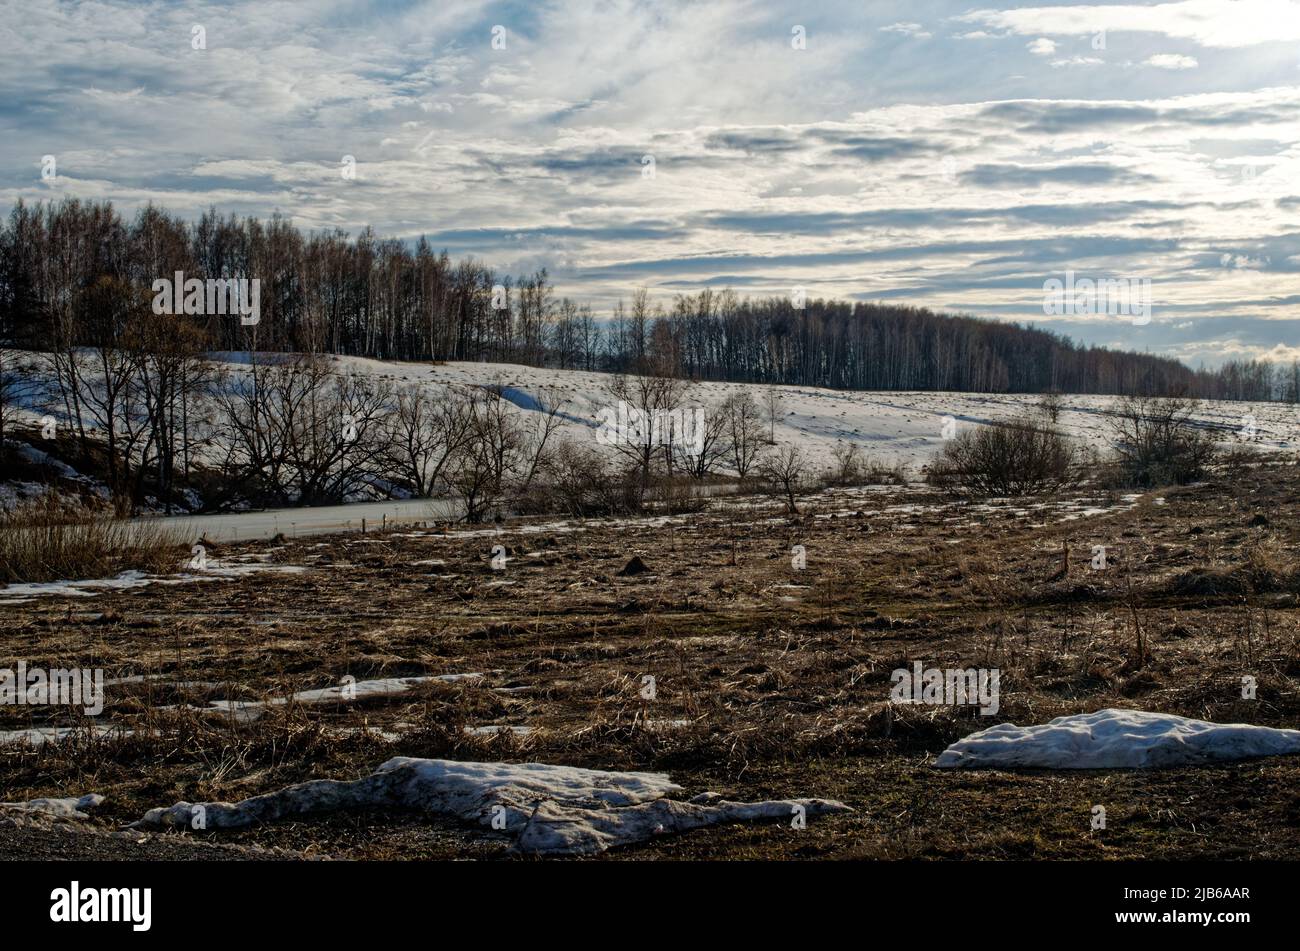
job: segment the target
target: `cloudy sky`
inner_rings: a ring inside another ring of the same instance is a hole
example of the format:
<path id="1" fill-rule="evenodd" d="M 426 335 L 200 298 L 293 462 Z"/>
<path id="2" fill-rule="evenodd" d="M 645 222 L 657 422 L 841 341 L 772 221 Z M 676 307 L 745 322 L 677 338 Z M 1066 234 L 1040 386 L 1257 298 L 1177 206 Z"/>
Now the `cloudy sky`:
<path id="1" fill-rule="evenodd" d="M 605 309 L 640 284 L 662 300 L 703 287 L 901 302 L 1049 326 L 1091 342 L 1176 355 L 1194 365 L 1235 356 L 1300 357 L 1300 0 L 1197 0 L 1109 5 L 862 0 L 802 4 L 750 0 L 533 0 L 511 3 L 320 0 L 313 2 L 150 3 L 25 0 L 0 19 L 0 204 L 70 195 L 112 200 L 129 212 L 149 201 L 190 216 L 208 207 L 264 216 L 278 210 L 304 229 L 374 227 L 380 234 L 429 240 L 515 274 L 546 265 L 559 291 Z M 1150 278 L 1154 305 L 1149 326 L 1120 317 L 1045 316 L 1043 283 L 1070 270 L 1082 278 Z M 43 155 L 55 155 L 57 177 L 41 179 Z"/>

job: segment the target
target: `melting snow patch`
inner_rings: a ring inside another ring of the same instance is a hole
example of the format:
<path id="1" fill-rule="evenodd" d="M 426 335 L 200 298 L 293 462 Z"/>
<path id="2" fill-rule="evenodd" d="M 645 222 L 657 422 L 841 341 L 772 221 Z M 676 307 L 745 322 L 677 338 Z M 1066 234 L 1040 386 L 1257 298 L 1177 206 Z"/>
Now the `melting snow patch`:
<path id="1" fill-rule="evenodd" d="M 661 730 L 684 729 L 692 725 L 693 721 L 689 719 L 647 719 L 643 721 L 646 729 L 650 731 Z"/>
<path id="2" fill-rule="evenodd" d="M 207 706 L 193 709 L 220 711 L 229 714 L 239 722 L 250 722 L 261 717 L 267 708 L 295 703 L 304 704 L 347 703 L 378 696 L 390 696 L 404 693 L 421 684 L 432 682 L 453 683 L 484 678 L 484 674 L 479 672 L 387 678 L 349 682 L 334 686 L 298 692 L 287 698 L 275 698 L 269 701 L 217 699 L 209 701 Z M 179 708 L 173 705 L 156 708 L 163 710 Z"/>
<path id="3" fill-rule="evenodd" d="M 1166 714 L 1107 708 L 1099 712 L 1055 718 L 1045 725 L 1021 727 L 1006 723 L 975 733 L 949 746 L 933 764 L 938 768 L 989 768 L 1012 767 L 1069 769 L 1152 768 L 1194 765 L 1257 757 L 1300 753 L 1300 732 L 1242 724 L 1218 724 Z"/>
<path id="4" fill-rule="evenodd" d="M 529 726 L 499 725 L 471 726 L 463 727 L 466 734 L 488 736 L 503 733 L 511 733 L 522 738 L 528 736 L 534 732 L 534 728 Z"/>
<path id="5" fill-rule="evenodd" d="M 104 736 L 109 734 L 132 735 L 134 731 L 111 725 L 91 723 L 84 726 L 72 727 L 43 726 L 24 729 L 0 731 L 0 745 L 25 744 L 33 746 L 41 746 L 48 742 L 60 742 L 71 737 Z"/>
<path id="6" fill-rule="evenodd" d="M 194 815 L 202 815 L 208 829 L 230 829 L 312 813 L 350 808 L 382 806 L 412 809 L 460 818 L 514 836 L 518 851 L 540 854 L 594 854 L 612 847 L 642 842 L 657 836 L 720 823 L 761 820 L 779 820 L 850 811 L 843 803 L 816 799 L 779 800 L 754 803 L 732 803 L 708 793 L 686 802 L 664 798 L 682 790 L 663 773 L 610 772 L 534 763 L 518 764 L 466 762 L 398 757 L 384 762 L 374 774 L 355 781 L 313 780 L 237 803 L 180 804 L 151 810 L 134 826 L 142 828 L 190 827 Z"/>
<path id="7" fill-rule="evenodd" d="M 96 793 L 76 798 L 63 798 L 59 799 L 41 798 L 19 803 L 0 803 L 0 810 L 25 813 L 37 813 L 57 818 L 82 820 L 91 818 L 88 813 L 103 803 L 104 797 Z"/>
<path id="8" fill-rule="evenodd" d="M 149 575 L 137 570 L 124 571 L 112 579 L 66 580 L 51 582 L 11 584 L 0 588 L 0 603 L 11 604 L 37 596 L 90 597 L 105 589 L 116 590 L 134 589 L 153 584 L 173 585 L 207 581 L 230 580 L 264 572 L 295 574 L 306 571 L 306 567 L 291 565 L 273 565 L 260 563 L 238 564 L 222 562 L 209 560 L 205 569 L 198 573 L 183 573 L 170 577 Z"/>

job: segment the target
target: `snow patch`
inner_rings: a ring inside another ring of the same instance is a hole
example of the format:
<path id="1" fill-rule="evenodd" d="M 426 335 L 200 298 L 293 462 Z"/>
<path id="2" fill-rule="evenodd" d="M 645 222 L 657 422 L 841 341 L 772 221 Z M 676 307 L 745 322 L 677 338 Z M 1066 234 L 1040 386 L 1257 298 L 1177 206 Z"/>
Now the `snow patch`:
<path id="1" fill-rule="evenodd" d="M 664 798 L 682 790 L 663 773 L 611 772 L 536 763 L 519 764 L 467 762 L 399 757 L 384 762 L 374 774 L 355 781 L 313 780 L 237 803 L 187 803 L 149 810 L 135 828 L 190 827 L 195 815 L 201 815 L 208 829 L 230 829 L 317 812 L 376 806 L 404 808 L 451 816 L 511 835 L 518 851 L 539 854 L 595 854 L 612 847 L 640 843 L 657 836 L 725 822 L 779 820 L 850 811 L 843 803 L 814 799 L 780 800 L 755 803 L 732 803 L 707 793 L 687 803 Z"/>
<path id="2" fill-rule="evenodd" d="M 1203 764 L 1266 756 L 1300 753 L 1300 731 L 1276 729 L 1246 724 L 1219 724 L 1167 714 L 1118 709 L 1105 709 L 1095 713 L 1058 717 L 1044 725 L 1021 727 L 1004 723 L 973 734 L 949 746 L 934 762 L 936 768 L 1003 768 L 1007 767 L 1068 769 L 1157 768 Z"/>
<path id="3" fill-rule="evenodd" d="M 373 679 L 296 692 L 288 697 L 275 698 L 268 701 L 218 699 L 209 701 L 206 707 L 194 707 L 189 705 L 157 707 L 161 710 L 185 708 L 227 713 L 239 722 L 251 722 L 261 717 L 268 708 L 296 703 L 302 704 L 349 703 L 377 696 L 391 696 L 404 693 L 421 684 L 432 682 L 453 683 L 484 678 L 484 674 L 480 672 Z"/>
<path id="4" fill-rule="evenodd" d="M 104 796 L 96 794 L 91 794 L 76 798 L 40 798 L 20 803 L 0 802 L 0 810 L 25 813 L 37 813 L 58 818 L 83 820 L 90 819 L 89 812 L 104 803 Z"/>
<path id="5" fill-rule="evenodd" d="M 135 731 L 114 725 L 89 723 L 83 726 L 68 727 L 44 726 L 13 730 L 0 731 L 0 745 L 26 744 L 34 747 L 43 745 L 48 742 L 60 742 L 71 737 L 104 736 L 111 734 L 132 735 Z"/>
<path id="6" fill-rule="evenodd" d="M 200 573 L 183 573 L 168 577 L 150 575 L 137 570 L 124 571 L 113 578 L 12 584 L 0 588 L 0 603 L 6 604 L 29 600 L 38 596 L 91 597 L 105 590 L 125 590 L 138 588 L 153 584 L 175 585 L 188 583 L 238 579 L 259 573 L 299 574 L 307 571 L 307 567 L 292 565 L 274 565 L 259 563 L 232 563 L 211 559 Z"/>

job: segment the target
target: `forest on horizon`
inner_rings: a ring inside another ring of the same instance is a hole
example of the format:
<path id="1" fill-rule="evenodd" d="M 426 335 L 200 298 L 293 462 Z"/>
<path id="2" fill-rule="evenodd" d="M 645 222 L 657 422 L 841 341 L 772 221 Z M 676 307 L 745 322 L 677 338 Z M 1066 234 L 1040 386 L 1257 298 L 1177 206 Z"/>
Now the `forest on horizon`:
<path id="1" fill-rule="evenodd" d="M 187 278 L 256 279 L 260 282 L 260 321 L 250 327 L 229 316 L 176 316 L 187 328 L 183 336 L 195 349 L 315 352 L 409 361 L 470 360 L 599 371 L 648 373 L 702 380 L 817 386 L 837 389 L 1149 395 L 1300 402 L 1300 362 L 1231 361 L 1214 370 L 1192 369 L 1172 358 L 1083 345 L 1044 329 L 905 306 L 809 298 L 801 309 L 790 297 L 743 298 L 730 289 L 676 295 L 666 304 L 637 287 L 607 315 L 555 292 L 545 269 L 518 278 L 499 274 L 483 262 L 434 250 L 422 236 L 416 243 L 378 236 L 368 227 L 354 237 L 341 230 L 305 233 L 277 214 L 266 221 L 209 211 L 193 223 L 150 204 L 127 221 L 111 203 L 68 198 L 58 202 L 16 203 L 0 225 L 0 343 L 39 351 L 124 344 L 150 315 L 151 283 L 182 271 Z"/>

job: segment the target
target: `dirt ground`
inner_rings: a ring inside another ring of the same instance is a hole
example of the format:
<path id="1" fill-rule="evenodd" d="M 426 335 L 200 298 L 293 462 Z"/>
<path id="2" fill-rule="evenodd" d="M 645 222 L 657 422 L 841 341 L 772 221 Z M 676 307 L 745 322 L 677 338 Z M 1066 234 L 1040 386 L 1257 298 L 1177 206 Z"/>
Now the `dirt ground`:
<path id="1" fill-rule="evenodd" d="M 794 518 L 769 500 L 715 500 L 702 512 L 626 520 L 535 520 L 487 527 L 345 535 L 228 546 L 207 554 L 223 561 L 303 566 L 307 571 L 111 591 L 90 598 L 46 597 L 0 607 L 0 666 L 98 667 L 139 681 L 110 687 L 101 718 L 134 732 L 0 748 L 0 801 L 100 793 L 108 798 L 98 818 L 74 832 L 61 823 L 0 822 L 0 857 L 238 858 L 275 856 L 416 859 L 508 856 L 508 839 L 454 821 L 374 810 L 211 833 L 110 835 L 151 808 L 181 801 L 237 800 L 313 777 L 362 777 L 392 755 L 523 761 L 668 772 L 690 795 L 710 789 L 734 799 L 817 797 L 843 800 L 856 811 L 810 821 L 802 831 L 785 824 L 721 826 L 606 854 L 605 859 L 1010 858 L 1300 858 L 1300 757 L 1282 757 L 1216 767 L 1142 771 L 939 771 L 929 764 L 950 742 L 998 722 L 1030 723 L 1115 706 L 1287 728 L 1300 723 L 1300 497 L 1296 466 L 1275 466 L 1136 497 L 1100 492 L 1029 503 L 955 503 L 919 487 L 834 490 L 809 500 Z M 1001 669 L 1000 711 L 889 704 L 890 672 L 912 664 Z M 347 703 L 285 703 L 248 722 L 199 707 L 211 700 L 263 699 L 368 678 L 468 673 L 485 675 Z M 0 707 L 0 730 L 78 723 L 63 708 Z M 1095 804 L 1106 806 L 1106 830 L 1090 827 Z M 1256 699 L 1242 699 L 1242 676 L 1255 677 Z M 506 547 L 505 568 L 492 567 L 492 546 Z M 650 570 L 619 575 L 634 555 Z M 1094 546 L 1105 546 L 1106 568 L 1093 568 Z M 804 545 L 806 568 L 791 564 L 795 545 Z"/>

